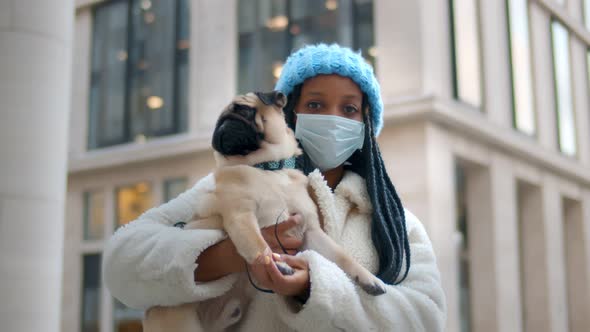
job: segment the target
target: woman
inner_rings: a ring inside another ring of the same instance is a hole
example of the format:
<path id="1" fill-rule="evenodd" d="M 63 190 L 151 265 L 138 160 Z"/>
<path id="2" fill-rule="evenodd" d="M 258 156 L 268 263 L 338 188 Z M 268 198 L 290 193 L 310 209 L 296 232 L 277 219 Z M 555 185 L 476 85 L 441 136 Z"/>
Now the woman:
<path id="1" fill-rule="evenodd" d="M 259 287 L 273 290 L 275 294 L 258 293 L 234 329 L 242 331 L 327 331 L 331 330 L 440 331 L 444 329 L 446 306 L 435 257 L 428 236 L 418 219 L 403 207 L 386 171 L 376 140 L 382 126 L 382 103 L 378 84 L 371 68 L 360 55 L 340 46 L 319 44 L 302 48 L 287 59 L 276 88 L 289 96 L 285 112 L 288 123 L 294 129 L 305 153 L 298 161 L 299 168 L 309 174 L 310 183 L 318 200 L 324 230 L 360 263 L 371 271 L 387 285 L 385 294 L 377 296 L 367 295 L 337 266 L 314 251 L 309 250 L 294 255 L 275 255 L 275 259 L 285 261 L 297 271 L 291 276 L 281 276 L 274 264 L 249 266 L 250 273 Z M 236 252 L 231 241 L 215 230 L 184 231 L 172 226 L 186 221 L 194 214 L 199 195 L 214 186 L 214 179 L 209 175 L 197 183 L 194 187 L 170 202 L 147 212 L 138 219 L 115 233 L 105 249 L 104 262 L 104 279 L 113 295 L 128 306 L 146 309 L 155 305 L 171 305 L 199 301 L 217 296 L 227 291 L 235 280 L 234 272 L 245 271 L 244 261 Z M 279 252 L 279 241 L 287 248 L 298 248 L 302 239 L 288 237 L 285 232 L 301 220 L 296 214 L 278 226 L 278 240 L 272 228 L 263 230 L 263 235 L 273 250 Z M 310 172 L 317 167 L 321 172 Z"/>

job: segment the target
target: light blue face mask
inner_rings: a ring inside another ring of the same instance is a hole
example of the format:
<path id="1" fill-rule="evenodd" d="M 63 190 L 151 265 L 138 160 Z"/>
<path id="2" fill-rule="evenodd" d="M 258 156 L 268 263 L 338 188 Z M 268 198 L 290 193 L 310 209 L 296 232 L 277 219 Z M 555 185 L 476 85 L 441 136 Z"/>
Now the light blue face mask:
<path id="1" fill-rule="evenodd" d="M 361 149 L 363 145 L 365 125 L 361 122 L 333 115 L 298 114 L 297 118 L 295 136 L 300 142 L 305 152 L 310 158 L 314 165 L 322 171 L 329 170 L 337 167 L 344 163 L 357 149 Z"/>

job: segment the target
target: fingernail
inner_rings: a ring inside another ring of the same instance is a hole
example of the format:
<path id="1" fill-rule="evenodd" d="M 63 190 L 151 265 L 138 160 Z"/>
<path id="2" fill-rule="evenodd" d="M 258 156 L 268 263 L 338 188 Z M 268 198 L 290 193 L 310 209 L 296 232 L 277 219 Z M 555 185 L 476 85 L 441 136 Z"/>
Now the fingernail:
<path id="1" fill-rule="evenodd" d="M 265 263 L 266 265 L 270 264 L 270 257 L 269 256 L 265 256 Z"/>
<path id="2" fill-rule="evenodd" d="M 281 256 L 279 254 L 275 253 L 273 253 L 273 256 L 275 260 L 280 260 Z"/>

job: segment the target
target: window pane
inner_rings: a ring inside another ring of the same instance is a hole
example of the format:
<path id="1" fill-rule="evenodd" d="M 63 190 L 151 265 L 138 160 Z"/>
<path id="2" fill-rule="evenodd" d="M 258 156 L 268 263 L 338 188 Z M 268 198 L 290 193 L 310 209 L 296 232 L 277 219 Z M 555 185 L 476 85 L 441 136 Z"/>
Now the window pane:
<path id="1" fill-rule="evenodd" d="M 93 39 L 91 68 L 90 106 L 89 129 L 89 148 L 95 148 L 119 143 L 126 140 L 125 125 L 125 83 L 127 52 L 127 2 L 119 1 L 100 6 L 95 9 L 94 16 Z"/>
<path id="2" fill-rule="evenodd" d="M 478 14 L 478 8 L 476 0 L 451 0 L 452 7 L 454 52 L 454 63 L 455 67 L 454 78 L 456 83 L 455 90 L 455 97 L 460 100 L 477 107 L 481 106 L 482 97 L 481 94 L 481 73 L 479 41 Z"/>
<path id="3" fill-rule="evenodd" d="M 84 195 L 84 231 L 83 240 L 99 240 L 103 238 L 104 234 L 104 196 L 103 192 L 86 192 Z"/>
<path id="4" fill-rule="evenodd" d="M 554 76 L 559 138 L 559 146 L 561 151 L 565 154 L 571 156 L 576 156 L 576 151 L 575 126 L 572 97 L 571 76 L 570 62 L 569 39 L 569 34 L 565 27 L 557 21 L 552 21 L 551 26 L 553 53 Z"/>
<path id="5" fill-rule="evenodd" d="M 166 180 L 164 184 L 164 198 L 166 202 L 176 197 L 182 193 L 187 189 L 187 179 L 185 178 L 180 178 L 178 179 L 174 179 Z"/>
<path id="6" fill-rule="evenodd" d="M 584 18 L 586 29 L 590 30 L 590 0 L 584 0 L 583 5 L 583 10 Z"/>
<path id="7" fill-rule="evenodd" d="M 374 61 L 375 50 L 373 46 L 373 8 L 371 0 L 328 0 L 324 1 L 308 0 L 289 1 L 283 0 L 243 0 L 238 2 L 239 54 L 239 67 L 238 89 L 240 93 L 259 90 L 271 90 L 280 74 L 284 60 L 294 50 L 308 44 L 321 42 L 330 43 L 334 42 L 360 50 L 370 62 Z"/>
<path id="8" fill-rule="evenodd" d="M 174 57 L 176 46 L 175 17 L 175 1 L 135 0 L 132 4 L 131 22 L 132 26 L 132 38 L 130 42 L 130 97 L 131 127 L 132 137 L 143 136 L 153 136 L 174 132 L 173 92 L 174 84 Z"/>
<path id="9" fill-rule="evenodd" d="M 190 47 L 190 19 L 189 0 L 129 0 L 107 2 L 96 7 L 94 14 L 94 26 L 89 127 L 89 148 L 103 147 L 135 140 L 144 140 L 148 137 L 172 134 L 186 129 L 188 104 L 187 92 L 188 84 L 188 51 Z"/>
<path id="10" fill-rule="evenodd" d="M 84 255 L 83 258 L 82 311 L 81 321 L 82 325 L 81 330 L 84 332 L 99 332 L 100 328 L 100 317 L 99 313 L 100 303 L 100 293 L 101 275 L 100 271 L 101 263 L 101 258 L 100 254 L 93 254 L 91 255 Z"/>
<path id="11" fill-rule="evenodd" d="M 514 113 L 515 127 L 519 130 L 532 136 L 535 132 L 535 126 L 532 81 L 532 69 L 530 53 L 530 45 L 528 19 L 528 0 L 508 0 L 508 11 L 509 21 L 511 61 L 512 69 L 512 78 L 514 105 Z"/>
<path id="12" fill-rule="evenodd" d="M 151 186 L 146 181 L 131 185 L 122 187 L 117 190 L 116 197 L 117 211 L 116 226 L 120 226 L 136 219 L 144 212 L 153 206 L 153 202 Z"/>
<path id="13" fill-rule="evenodd" d="M 129 308 L 122 303 L 115 299 L 114 300 L 114 332 L 142 332 L 142 327 L 143 311 Z"/>

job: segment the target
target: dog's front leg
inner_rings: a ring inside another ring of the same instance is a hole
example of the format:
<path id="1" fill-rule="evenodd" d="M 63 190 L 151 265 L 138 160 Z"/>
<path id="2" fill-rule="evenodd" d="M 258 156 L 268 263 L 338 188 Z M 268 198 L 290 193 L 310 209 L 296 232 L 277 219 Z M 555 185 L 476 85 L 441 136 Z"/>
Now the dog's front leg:
<path id="1" fill-rule="evenodd" d="M 348 254 L 322 230 L 317 226 L 308 230 L 305 234 L 304 243 L 304 247 L 308 249 L 312 249 L 316 251 L 326 258 L 334 262 L 350 277 L 357 282 L 362 289 L 369 294 L 374 295 L 379 295 L 386 292 L 384 283 L 365 268 L 358 263 Z"/>
<path id="2" fill-rule="evenodd" d="M 253 212 L 231 212 L 223 214 L 224 227 L 235 246 L 239 254 L 245 259 L 248 264 L 269 264 L 272 260 L 271 256 L 272 252 L 268 245 L 262 236 L 259 227 L 257 218 Z"/>

